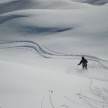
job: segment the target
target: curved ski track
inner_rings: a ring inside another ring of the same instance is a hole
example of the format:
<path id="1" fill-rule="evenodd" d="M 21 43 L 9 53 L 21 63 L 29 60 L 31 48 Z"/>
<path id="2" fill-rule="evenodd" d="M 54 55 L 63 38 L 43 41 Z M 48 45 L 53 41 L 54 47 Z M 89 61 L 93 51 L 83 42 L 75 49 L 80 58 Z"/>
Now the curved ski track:
<path id="1" fill-rule="evenodd" d="M 89 60 L 93 61 L 97 63 L 97 69 L 100 68 L 108 69 L 108 62 L 107 60 L 103 60 L 94 56 L 85 55 L 75 54 L 65 54 L 52 51 L 46 48 L 41 46 L 37 43 L 32 41 L 23 40 L 19 41 L 19 40 L 17 41 L 0 41 L 0 49 L 17 48 L 23 48 L 32 49 L 42 57 L 45 58 L 60 59 L 64 58 L 62 59 L 78 59 L 82 57 L 80 56 L 84 56 Z M 88 108 L 107 108 L 108 104 L 104 94 L 108 94 L 108 90 L 104 88 L 93 87 L 93 83 L 92 80 L 91 80 L 88 93 L 94 96 L 93 98 L 92 98 L 85 94 L 81 92 L 79 94 L 78 92 L 76 96 L 80 101 L 78 102 L 74 99 L 69 98 L 68 96 L 64 96 L 65 99 L 70 102 L 80 105 L 85 108 L 85 107 Z M 48 91 L 50 92 L 49 94 L 49 98 L 50 104 L 52 108 L 57 108 L 56 105 L 55 106 L 52 100 L 52 97 L 53 91 Z M 46 99 L 46 95 L 44 96 L 43 97 L 41 103 L 41 108 L 44 108 L 43 103 L 44 105 L 44 100 Z M 65 106 L 64 104 L 60 107 L 63 107 L 70 108 L 70 106 Z M 96 96 L 99 99 L 95 99 Z M 97 100 L 100 99 L 101 101 Z M 106 80 L 105 83 L 107 83 Z"/>
<path id="2" fill-rule="evenodd" d="M 76 54 L 66 54 L 57 52 L 50 50 L 47 48 L 41 46 L 37 43 L 32 41 L 24 40 L 17 40 L 15 41 L 0 41 L 0 49 L 1 49 L 16 48 L 14 47 L 19 48 L 17 47 L 21 48 L 25 48 L 32 49 L 42 57 L 45 58 L 62 59 L 78 59 L 82 57 L 80 56 L 85 56 L 88 60 L 96 62 L 98 65 L 99 66 L 103 67 L 104 69 L 108 69 L 108 61 L 106 60 L 101 59 L 97 57 L 88 55 Z"/>

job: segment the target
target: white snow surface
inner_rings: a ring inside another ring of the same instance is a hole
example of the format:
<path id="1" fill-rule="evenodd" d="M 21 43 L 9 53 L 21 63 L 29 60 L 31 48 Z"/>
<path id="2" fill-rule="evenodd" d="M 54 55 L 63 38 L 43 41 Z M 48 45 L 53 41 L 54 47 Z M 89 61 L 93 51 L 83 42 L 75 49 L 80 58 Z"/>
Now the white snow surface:
<path id="1" fill-rule="evenodd" d="M 64 108 L 108 108 L 108 47 L 108 13 L 108 4 L 97 6 L 76 2 L 71 1 L 73 0 L 0 0 L 0 108 Z M 82 55 L 88 60 L 88 70 L 83 70 L 81 64 L 80 66 L 76 65 L 80 62 Z"/>
<path id="2" fill-rule="evenodd" d="M 107 3 L 108 3 L 108 0 L 71 0 L 74 1 L 79 2 L 88 3 L 94 5 L 103 5 Z"/>

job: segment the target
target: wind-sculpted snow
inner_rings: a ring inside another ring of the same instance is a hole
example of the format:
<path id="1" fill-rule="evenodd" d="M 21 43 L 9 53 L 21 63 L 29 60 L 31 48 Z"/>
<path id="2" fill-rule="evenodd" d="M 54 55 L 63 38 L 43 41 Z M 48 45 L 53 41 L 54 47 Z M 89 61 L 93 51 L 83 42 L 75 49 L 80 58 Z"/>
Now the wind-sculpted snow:
<path id="1" fill-rule="evenodd" d="M 104 60 L 94 56 L 86 55 L 82 54 L 84 55 L 80 54 L 68 54 L 68 53 L 66 54 L 53 51 L 48 49 L 49 48 L 41 47 L 38 43 L 31 41 L 20 40 L 22 41 L 17 40 L 19 41 L 1 41 L 0 44 L 0 48 L 3 49 L 8 48 L 12 48 L 16 47 L 17 49 L 17 47 L 24 48 L 32 49 L 36 51 L 41 57 L 48 58 L 64 59 L 73 59 L 77 58 L 78 59 L 83 56 L 87 58 L 89 60 L 95 62 L 100 66 L 105 69 L 108 69 L 108 61 L 106 60 Z"/>
<path id="2" fill-rule="evenodd" d="M 27 0 L 14 0 L 12 1 L 8 2 L 10 1 L 3 3 L 1 3 L 0 6 L 0 14 L 6 13 L 9 12 L 23 9 L 27 9 L 27 8 L 31 7 L 32 4 L 31 1 Z"/>
<path id="3" fill-rule="evenodd" d="M 84 2 L 82 3 L 87 3 L 95 5 L 102 5 L 108 3 L 108 0 L 74 0 L 72 1 Z"/>
<path id="4" fill-rule="evenodd" d="M 1 2 L 0 5 L 0 14 L 1 14 L 14 11 L 18 10 L 31 9 L 76 9 L 83 8 L 91 6 L 86 4 L 80 3 L 75 3 L 69 0 L 8 0 L 10 1 Z"/>
<path id="5" fill-rule="evenodd" d="M 28 17 L 24 15 L 9 15 L 7 16 L 0 16 L 0 24 L 2 24 L 6 22 L 7 21 L 14 19 L 24 17 Z"/>
<path id="6" fill-rule="evenodd" d="M 67 31 L 73 29 L 71 28 L 54 28 L 42 27 L 38 27 L 28 26 L 24 26 L 26 27 L 21 27 L 20 26 L 19 31 L 28 35 L 29 34 L 35 34 L 48 33 L 54 33 Z"/>
<path id="7" fill-rule="evenodd" d="M 108 2 L 108 0 L 0 0 L 0 35 L 1 33 L 0 42 L 0 107 L 3 108 L 42 108 L 108 108 L 108 66 L 107 53 L 108 55 L 107 46 L 107 30 L 108 27 L 107 22 L 108 17 L 107 12 L 108 8 L 107 4 L 103 6 L 92 6 L 96 4 L 100 5 L 104 4 Z M 81 65 L 77 65 L 80 61 L 83 55 L 88 61 L 88 65 L 87 70 L 83 70 Z"/>

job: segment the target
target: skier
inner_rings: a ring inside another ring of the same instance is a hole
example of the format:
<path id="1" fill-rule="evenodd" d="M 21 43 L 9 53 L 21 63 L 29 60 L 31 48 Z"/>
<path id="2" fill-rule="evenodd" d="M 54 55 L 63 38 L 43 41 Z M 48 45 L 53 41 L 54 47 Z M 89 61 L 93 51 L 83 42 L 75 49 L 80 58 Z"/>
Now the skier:
<path id="1" fill-rule="evenodd" d="M 87 69 L 87 64 L 88 62 L 83 56 L 82 59 L 78 65 L 82 64 L 82 68 L 85 69 Z"/>

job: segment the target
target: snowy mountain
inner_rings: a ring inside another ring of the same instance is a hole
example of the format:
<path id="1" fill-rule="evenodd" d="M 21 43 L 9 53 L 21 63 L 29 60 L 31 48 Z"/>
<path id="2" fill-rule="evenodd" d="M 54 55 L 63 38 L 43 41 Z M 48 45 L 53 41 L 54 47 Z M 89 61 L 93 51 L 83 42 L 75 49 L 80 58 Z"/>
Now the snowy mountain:
<path id="1" fill-rule="evenodd" d="M 0 107 L 3 108 L 67 108 L 108 108 L 108 47 L 108 15 L 107 13 L 108 9 L 108 4 L 102 5 L 97 6 L 97 5 L 88 4 L 83 0 L 84 3 L 70 0 L 0 0 Z M 77 65 L 81 59 L 83 55 L 88 61 L 88 70 L 83 70 L 81 65 Z"/>

